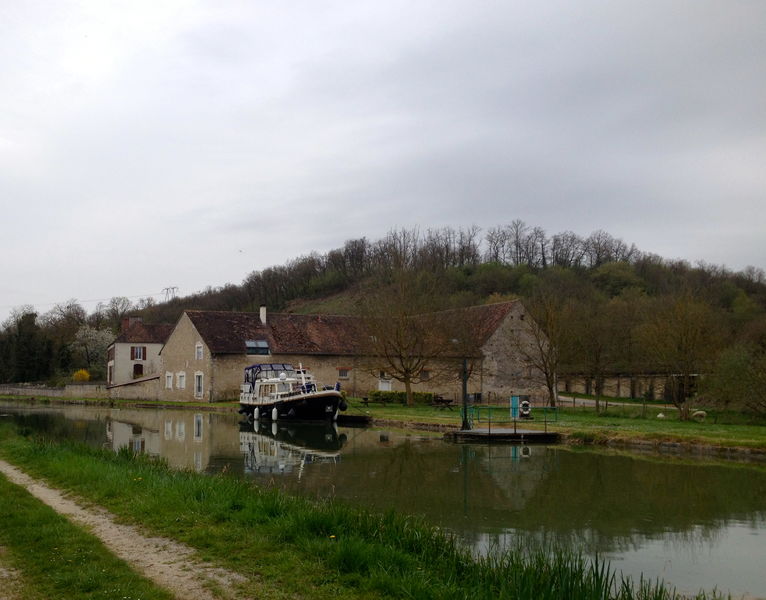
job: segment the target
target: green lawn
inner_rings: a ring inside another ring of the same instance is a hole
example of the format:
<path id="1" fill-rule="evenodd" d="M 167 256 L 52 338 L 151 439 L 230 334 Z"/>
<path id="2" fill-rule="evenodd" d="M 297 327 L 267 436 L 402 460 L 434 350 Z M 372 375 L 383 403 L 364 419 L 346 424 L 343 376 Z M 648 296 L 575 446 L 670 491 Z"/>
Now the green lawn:
<path id="1" fill-rule="evenodd" d="M 727 447 L 766 448 L 766 426 L 759 424 L 750 424 L 725 422 L 739 420 L 736 415 L 710 413 L 705 422 L 679 421 L 676 411 L 669 411 L 655 407 L 647 408 L 646 416 L 642 418 L 640 406 L 633 407 L 613 406 L 605 413 L 598 414 L 591 408 L 563 408 L 558 410 L 558 421 L 551 426 L 555 430 L 580 436 L 592 436 L 595 441 L 613 439 L 623 439 L 634 438 L 684 442 Z M 665 414 L 665 419 L 656 418 L 659 413 Z"/>
<path id="2" fill-rule="evenodd" d="M 21 396 L 17 395 L 0 395 L 0 399 L 12 401 L 29 402 L 44 404 L 81 404 L 97 406 L 134 406 L 138 404 L 142 406 L 150 406 L 155 405 L 159 407 L 198 408 L 231 411 L 235 412 L 239 405 L 237 401 L 219 402 L 214 403 L 206 402 L 169 401 L 126 399 L 49 397 L 28 395 Z"/>
<path id="3" fill-rule="evenodd" d="M 122 598 L 120 599 L 170 600 L 172 595 L 154 585 L 105 548 L 99 539 L 69 521 L 19 487 L 10 482 L 0 474 L 0 505 L 3 509 L 0 530 L 0 543 L 2 566 L 13 569 L 11 590 L 15 597 L 33 600 L 62 599 L 73 600 Z"/>
<path id="4" fill-rule="evenodd" d="M 676 410 L 648 405 L 644 417 L 642 405 L 625 406 L 612 404 L 605 413 L 596 414 L 595 409 L 591 407 L 575 408 L 564 406 L 553 412 L 548 412 L 548 429 L 569 435 L 578 440 L 597 443 L 612 440 L 641 439 L 731 447 L 740 447 L 766 449 L 766 425 L 762 422 L 748 423 L 751 419 L 739 414 L 710 411 L 706 422 L 679 422 Z M 368 414 L 376 419 L 402 422 L 402 426 L 414 423 L 460 427 L 461 421 L 461 407 L 457 404 L 451 411 L 425 405 L 407 406 L 400 404 L 383 405 L 371 403 L 366 407 L 357 399 L 350 399 L 349 414 Z M 533 408 L 534 420 L 518 422 L 528 429 L 541 429 L 545 427 L 543 410 L 539 408 Z M 507 405 L 492 407 L 493 425 L 502 426 L 509 421 Z M 486 406 L 480 408 L 485 419 L 487 415 Z M 664 419 L 656 418 L 660 411 L 665 415 Z"/>

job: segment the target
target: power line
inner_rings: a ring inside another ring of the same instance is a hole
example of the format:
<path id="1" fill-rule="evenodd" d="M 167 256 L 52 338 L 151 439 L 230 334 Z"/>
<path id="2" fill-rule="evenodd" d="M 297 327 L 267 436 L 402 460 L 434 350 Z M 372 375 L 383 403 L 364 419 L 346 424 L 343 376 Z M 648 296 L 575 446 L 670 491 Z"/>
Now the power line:
<path id="1" fill-rule="evenodd" d="M 166 289 L 173 289 L 177 291 L 178 287 L 172 288 L 165 288 L 160 292 L 154 292 L 128 296 L 114 296 L 107 298 L 81 300 L 75 299 L 79 304 L 86 304 L 98 302 L 106 302 L 116 297 L 122 297 L 131 299 L 151 297 L 164 295 Z M 36 307 L 47 307 L 62 304 L 67 301 L 56 301 L 58 302 L 42 303 L 34 303 L 30 302 L 26 303 L 20 303 L 0 306 L 3 309 L 10 309 L 22 306 L 29 305 Z"/>

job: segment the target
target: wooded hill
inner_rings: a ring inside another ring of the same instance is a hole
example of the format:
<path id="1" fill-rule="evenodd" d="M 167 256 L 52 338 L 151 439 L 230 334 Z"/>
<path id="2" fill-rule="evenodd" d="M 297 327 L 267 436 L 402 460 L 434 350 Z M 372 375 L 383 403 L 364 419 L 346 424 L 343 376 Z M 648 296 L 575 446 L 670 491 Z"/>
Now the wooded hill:
<path id="1" fill-rule="evenodd" d="M 175 322 L 184 309 L 255 311 L 262 304 L 276 311 L 356 313 L 360 299 L 383 291 L 395 274 L 408 273 L 419 280 L 419 288 L 435 311 L 520 297 L 554 343 L 560 372 L 589 374 L 597 383 L 610 373 L 711 373 L 706 394 L 766 409 L 763 390 L 753 399 L 753 389 L 766 390 L 766 274 L 754 266 L 737 273 L 720 266 L 658 257 L 599 230 L 584 238 L 570 231 L 548 236 L 543 229 L 518 221 L 483 232 L 478 228 L 392 231 L 381 240 L 354 239 L 324 254 L 314 253 L 249 274 L 240 285 L 231 284 L 156 304 L 147 299 L 134 306 L 125 298 L 116 298 L 88 315 L 76 301 L 65 302 L 42 316 L 21 307 L 4 323 L 0 336 L 0 380 L 5 381 L 42 380 L 70 375 L 78 367 L 88 368 L 97 376 L 103 373 L 103 357 L 97 354 L 105 339 L 116 334 L 122 315 L 141 314 L 147 322 Z"/>

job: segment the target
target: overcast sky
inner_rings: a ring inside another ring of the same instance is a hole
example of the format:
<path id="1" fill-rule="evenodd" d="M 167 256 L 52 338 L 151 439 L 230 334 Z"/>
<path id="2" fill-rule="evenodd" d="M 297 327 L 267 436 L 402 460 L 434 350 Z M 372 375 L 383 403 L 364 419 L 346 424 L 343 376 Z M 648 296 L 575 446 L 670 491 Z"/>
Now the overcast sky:
<path id="1" fill-rule="evenodd" d="M 598 228 L 664 257 L 723 264 L 733 269 L 766 265 L 766 1 L 505 1 L 267 2 L 0 0 L 0 253 L 0 320 L 15 306 L 32 303 L 43 313 L 54 303 L 75 297 L 91 311 L 97 299 L 158 294 L 165 287 L 178 285 L 180 294 L 243 280 L 248 273 L 315 250 L 323 253 L 361 235 L 375 241 L 393 227 L 498 226 L 519 218 L 552 234 L 568 229 L 585 236 Z"/>

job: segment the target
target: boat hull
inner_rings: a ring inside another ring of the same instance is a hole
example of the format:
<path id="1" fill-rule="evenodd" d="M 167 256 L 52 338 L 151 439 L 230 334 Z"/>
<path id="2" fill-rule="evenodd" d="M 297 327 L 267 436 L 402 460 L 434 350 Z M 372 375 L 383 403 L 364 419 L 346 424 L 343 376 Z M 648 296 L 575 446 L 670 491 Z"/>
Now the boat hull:
<path id="1" fill-rule="evenodd" d="M 240 403 L 240 412 L 250 419 L 267 420 L 281 420 L 308 421 L 333 421 L 337 419 L 338 412 L 345 409 L 342 395 L 333 389 L 308 395 L 303 395 L 260 404 Z"/>

